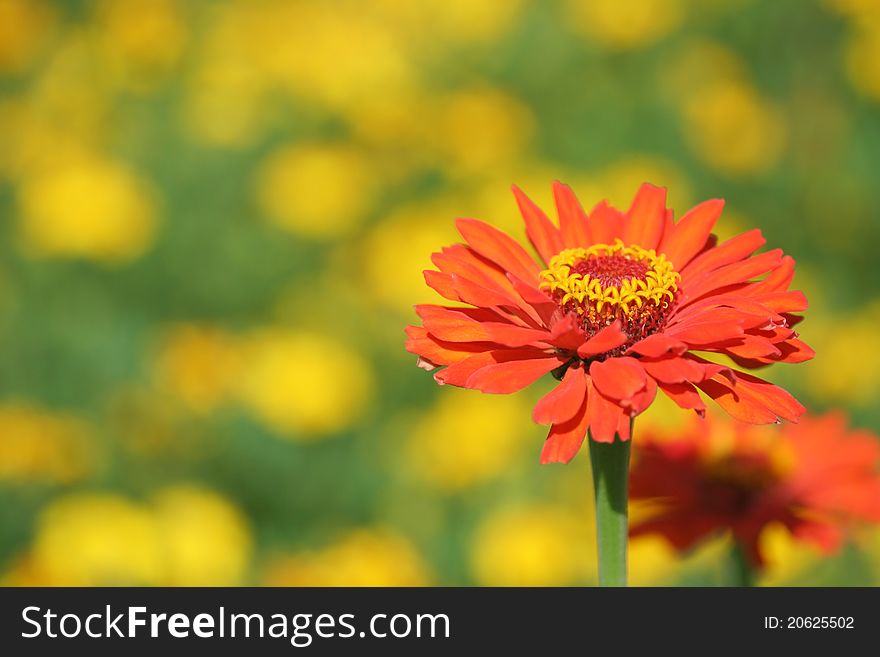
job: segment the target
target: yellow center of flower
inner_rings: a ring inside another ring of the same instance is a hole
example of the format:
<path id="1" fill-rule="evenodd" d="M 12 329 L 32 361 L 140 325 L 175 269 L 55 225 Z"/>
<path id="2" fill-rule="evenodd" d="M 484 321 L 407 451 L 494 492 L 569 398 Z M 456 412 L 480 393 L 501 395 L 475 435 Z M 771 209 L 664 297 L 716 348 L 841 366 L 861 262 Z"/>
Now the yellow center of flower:
<path id="1" fill-rule="evenodd" d="M 549 268 L 540 273 L 540 288 L 548 293 L 565 312 L 577 314 L 582 320 L 584 328 L 590 336 L 618 319 L 624 330 L 633 342 L 658 330 L 675 299 L 680 277 L 664 255 L 632 245 L 626 247 L 619 238 L 614 244 L 598 244 L 585 248 L 566 249 L 550 259 Z"/>

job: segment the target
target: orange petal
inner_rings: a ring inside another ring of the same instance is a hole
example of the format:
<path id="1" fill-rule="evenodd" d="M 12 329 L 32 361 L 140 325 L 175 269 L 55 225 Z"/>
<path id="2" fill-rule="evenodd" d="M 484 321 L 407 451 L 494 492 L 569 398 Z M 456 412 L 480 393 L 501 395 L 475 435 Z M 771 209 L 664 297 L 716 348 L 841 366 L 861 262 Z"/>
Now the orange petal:
<path id="1" fill-rule="evenodd" d="M 444 342 L 430 336 L 423 327 L 407 326 L 405 331 L 409 337 L 406 343 L 406 350 L 418 356 L 434 367 L 450 365 L 464 360 L 478 353 L 494 348 L 495 346 L 478 343 L 454 343 Z"/>
<path id="2" fill-rule="evenodd" d="M 646 379 L 645 389 L 635 395 L 629 400 L 622 401 L 622 405 L 629 414 L 629 418 L 639 415 L 651 405 L 655 399 L 658 386 L 657 382 L 649 376 Z M 629 423 L 627 423 L 627 435 L 629 430 Z M 623 438 L 623 434 L 620 434 L 624 440 L 628 438 Z"/>
<path id="3" fill-rule="evenodd" d="M 540 318 L 543 325 L 548 327 L 551 323 L 552 317 L 558 308 L 557 304 L 542 291 L 536 287 L 528 284 L 512 274 L 508 272 L 507 276 L 516 292 L 523 300 L 526 303 L 532 307 Z"/>
<path id="4" fill-rule="evenodd" d="M 572 366 L 567 371 L 561 383 L 555 387 L 538 402 L 533 411 L 532 418 L 537 424 L 558 424 L 572 419 L 585 402 L 586 396 L 586 374 L 583 368 Z"/>
<path id="5" fill-rule="evenodd" d="M 556 462 L 567 463 L 576 455 L 584 441 L 588 429 L 590 417 L 588 410 L 588 398 L 584 396 L 578 409 L 572 418 L 562 423 L 556 423 L 551 427 L 541 453 L 540 462 L 543 464 Z"/>
<path id="6" fill-rule="evenodd" d="M 581 358 L 587 358 L 604 353 L 622 345 L 628 340 L 628 336 L 622 332 L 620 322 L 616 319 L 613 323 L 603 328 L 583 344 L 577 348 L 578 354 Z"/>
<path id="7" fill-rule="evenodd" d="M 659 357 L 671 354 L 681 355 L 687 351 L 687 345 L 681 341 L 661 333 L 655 333 L 636 343 L 626 351 L 633 352 L 650 357 Z"/>
<path id="8" fill-rule="evenodd" d="M 751 254 L 766 242 L 759 229 L 755 229 L 733 237 L 721 244 L 704 252 L 697 256 L 680 271 L 683 286 L 691 277 L 695 277 L 700 274 L 743 259 Z"/>
<path id="9" fill-rule="evenodd" d="M 776 362 L 797 363 L 808 361 L 815 357 L 815 351 L 800 339 L 793 338 L 781 343 L 776 344 L 780 351 L 780 356 L 774 359 Z"/>
<path id="10" fill-rule="evenodd" d="M 739 324 L 730 322 L 699 322 L 697 323 L 688 323 L 670 328 L 664 333 L 668 336 L 685 343 L 690 346 L 703 346 L 738 338 L 744 334 L 744 330 Z"/>
<path id="11" fill-rule="evenodd" d="M 657 250 L 666 256 L 676 270 L 681 271 L 705 245 L 710 234 L 724 207 L 724 201 L 720 199 L 713 199 L 704 202 L 689 210 L 674 227 L 671 232 L 665 234 Z"/>
<path id="12" fill-rule="evenodd" d="M 573 191 L 568 185 L 555 181 L 553 185 L 554 198 L 559 219 L 560 229 L 564 245 L 568 247 L 585 247 L 593 243 L 587 224 L 588 219 L 586 214 Z"/>
<path id="13" fill-rule="evenodd" d="M 652 359 L 644 358 L 639 361 L 649 376 L 657 381 L 665 383 L 678 383 L 700 381 L 704 378 L 703 369 L 700 365 L 689 359 L 672 357 L 663 359 Z"/>
<path id="14" fill-rule="evenodd" d="M 590 375 L 596 388 L 607 397 L 618 400 L 630 399 L 636 394 L 644 389 L 646 384 L 646 374 L 639 361 L 631 357 L 620 357 L 616 358 L 609 358 L 604 361 L 594 361 L 590 367 Z"/>
<path id="15" fill-rule="evenodd" d="M 628 245 L 637 245 L 646 249 L 656 249 L 661 239 L 665 221 L 666 203 L 666 189 L 645 183 L 639 189 L 627 214 L 623 232 L 623 242 Z"/>
<path id="16" fill-rule="evenodd" d="M 548 264 L 550 259 L 564 249 L 562 238 L 559 231 L 541 209 L 525 195 L 520 188 L 514 185 L 512 189 L 526 226 L 526 231 L 530 241 L 543 259 Z"/>
<path id="17" fill-rule="evenodd" d="M 622 236 L 623 224 L 623 214 L 618 210 L 610 206 L 607 202 L 603 200 L 596 205 L 589 214 L 588 224 L 588 228 L 594 243 L 605 244 L 609 244 L 613 243 L 615 239 Z"/>
<path id="18" fill-rule="evenodd" d="M 605 397 L 594 388 L 588 393 L 588 413 L 590 420 L 590 434 L 592 439 L 598 442 L 613 443 L 620 418 L 623 414 L 623 410 L 616 404 Z"/>
<path id="19" fill-rule="evenodd" d="M 480 390 L 486 393 L 501 394 L 515 392 L 528 386 L 542 376 L 562 365 L 563 361 L 555 356 L 550 356 L 534 350 L 505 350 L 493 352 L 494 362 L 482 367 L 469 376 L 465 383 L 465 387 Z"/>
<path id="20" fill-rule="evenodd" d="M 802 291 L 786 291 L 766 293 L 754 296 L 754 300 L 760 303 L 769 309 L 776 312 L 781 313 L 799 312 L 807 309 L 809 304 L 806 297 Z"/>
<path id="21" fill-rule="evenodd" d="M 462 301 L 458 293 L 455 289 L 451 275 L 433 270 L 424 270 L 423 274 L 426 284 L 446 299 L 459 302 Z"/>
<path id="22" fill-rule="evenodd" d="M 481 221 L 473 219 L 457 219 L 456 225 L 460 233 L 474 251 L 525 281 L 537 280 L 540 270 L 539 266 L 523 247 L 507 234 Z"/>
<path id="23" fill-rule="evenodd" d="M 754 294 L 784 290 L 788 288 L 792 281 L 794 276 L 795 260 L 790 256 L 784 256 L 779 266 L 766 278 L 750 287 L 750 293 Z"/>
<path id="24" fill-rule="evenodd" d="M 754 278 L 766 273 L 779 265 L 781 261 L 783 253 L 781 249 L 773 249 L 773 250 L 733 263 L 714 269 L 701 275 L 690 275 L 687 284 L 682 283 L 681 290 L 683 294 L 682 302 L 698 299 L 715 290 L 719 290 L 731 285 L 748 282 Z"/>
<path id="25" fill-rule="evenodd" d="M 576 351 L 586 340 L 584 331 L 577 321 L 571 315 L 567 315 L 554 324 L 547 342 L 560 349 L 571 352 Z"/>
<path id="26" fill-rule="evenodd" d="M 784 390 L 768 382 L 736 370 L 736 384 L 732 383 L 719 374 L 696 385 L 712 398 L 733 417 L 742 421 L 754 424 L 768 424 L 778 422 L 780 418 L 795 422 L 806 409 L 796 399 Z"/>
<path id="27" fill-rule="evenodd" d="M 663 393 L 681 408 L 688 410 L 694 410 L 701 416 L 705 414 L 705 405 L 694 385 L 687 383 L 668 383 L 658 382 L 658 386 Z"/>

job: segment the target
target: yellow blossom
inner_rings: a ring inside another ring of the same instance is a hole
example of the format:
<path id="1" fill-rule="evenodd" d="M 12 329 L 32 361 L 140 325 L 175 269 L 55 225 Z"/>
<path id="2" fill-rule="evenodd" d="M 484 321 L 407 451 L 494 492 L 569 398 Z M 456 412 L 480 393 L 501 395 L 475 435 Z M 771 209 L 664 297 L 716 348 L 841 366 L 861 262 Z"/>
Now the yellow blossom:
<path id="1" fill-rule="evenodd" d="M 759 541 L 759 548 L 766 561 L 766 565 L 759 578 L 758 583 L 763 586 L 788 586 L 824 558 L 822 552 L 814 545 L 804 541 L 795 539 L 787 528 L 780 524 L 775 523 L 768 526 L 762 531 Z"/>
<path id="2" fill-rule="evenodd" d="M 370 209 L 375 195 L 375 174 L 367 158 L 352 146 L 311 144 L 285 147 L 271 156 L 259 172 L 257 182 L 257 195 L 260 207 L 269 219 L 290 232 L 307 237 L 329 239 L 346 234 L 363 221 Z"/>
<path id="3" fill-rule="evenodd" d="M 663 57 L 658 73 L 660 87 L 666 98 L 677 105 L 686 101 L 694 90 L 745 79 L 747 67 L 740 57 L 723 43 L 701 37 L 686 39 Z"/>
<path id="4" fill-rule="evenodd" d="M 245 341 L 242 360 L 245 364 L 239 377 L 238 390 L 241 401 L 247 409 L 274 431 L 293 440 L 303 441 L 314 440 L 346 429 L 360 418 L 372 391 L 372 376 L 368 363 L 349 345 L 326 336 L 273 329 L 255 331 Z"/>
<path id="5" fill-rule="evenodd" d="M 124 84 L 139 91 L 148 91 L 165 78 L 180 58 L 187 34 L 185 19 L 181 14 L 181 5 L 170 0 L 98 0 L 95 7 L 96 28 L 103 50 L 103 61 Z"/>
<path id="6" fill-rule="evenodd" d="M 249 567 L 253 542 L 247 521 L 238 508 L 218 493 L 201 487 L 188 484 L 168 487 L 159 491 L 155 498 L 154 509 L 157 530 L 162 542 L 165 561 L 162 577 L 163 586 L 236 586 L 242 583 Z"/>
<path id="7" fill-rule="evenodd" d="M 720 82 L 694 90 L 684 105 L 685 135 L 696 153 L 708 164 L 723 173 L 730 175 L 760 173 L 772 167 L 778 160 L 785 144 L 786 125 L 780 112 L 775 106 L 762 99 L 752 87 L 742 82 Z"/>
<path id="8" fill-rule="evenodd" d="M 477 3 L 470 0 L 422 0 L 417 3 L 400 2 L 396 0 L 375 0 L 369 4 L 369 10 L 403 36 L 409 38 L 409 43 L 413 49 L 422 50 L 438 49 L 445 52 L 451 47 L 460 43 L 489 43 L 504 33 L 521 14 L 524 3 L 520 0 L 483 0 Z"/>
<path id="9" fill-rule="evenodd" d="M 683 555 L 676 550 L 662 537 L 653 534 L 632 539 L 629 545 L 629 585 L 634 586 L 652 586 L 673 585 L 689 572 L 715 570 L 729 558 L 729 541 L 722 539 L 716 539 L 705 542 L 689 553 Z"/>
<path id="10" fill-rule="evenodd" d="M 431 579 L 428 569 L 415 547 L 404 537 L 388 529 L 361 529 L 352 531 L 320 550 L 306 551 L 276 558 L 267 566 L 263 581 L 268 586 L 427 586 Z"/>
<path id="11" fill-rule="evenodd" d="M 457 491 L 498 476 L 518 460 L 522 454 L 529 438 L 537 438 L 535 430 L 517 419 L 529 414 L 529 407 L 521 397 L 508 396 L 485 399 L 465 391 L 449 390 L 438 398 L 437 403 L 420 417 L 413 428 L 408 444 L 408 455 L 412 470 L 419 477 L 444 490 Z M 538 441 L 533 443 L 536 458 L 540 445 Z"/>
<path id="12" fill-rule="evenodd" d="M 238 374 L 241 366 L 237 339 L 220 328 L 190 324 L 175 326 L 164 338 L 159 348 L 154 368 L 159 386 L 175 395 L 190 409 L 199 413 L 209 413 L 216 409 L 220 404 L 233 397 Z"/>
<path id="13" fill-rule="evenodd" d="M 337 3 L 309 1 L 297 3 L 269 0 L 248 8 L 249 20 L 245 23 L 255 65 L 277 85 L 299 97 L 317 104 L 337 108 L 356 105 L 360 100 L 378 94 L 392 94 L 412 84 L 414 73 L 400 38 L 380 21 L 372 19 L 364 12 L 343 8 L 342 21 Z"/>
<path id="14" fill-rule="evenodd" d="M 188 430 L 182 435 L 181 428 L 183 417 L 175 399 L 149 386 L 130 384 L 116 387 L 110 393 L 106 401 L 105 427 L 107 432 L 121 446 L 138 456 L 162 454 L 174 458 L 182 453 L 187 454 L 199 448 L 199 434 Z"/>
<path id="15" fill-rule="evenodd" d="M 139 257 L 152 243 L 156 227 L 156 201 L 152 187 L 122 164 L 106 159 L 90 158 L 83 161 L 69 163 L 25 180 L 22 184 L 18 195 L 21 233 L 26 246 L 37 255 L 85 258 L 108 263 L 123 263 Z"/>
<path id="16" fill-rule="evenodd" d="M 817 313 L 812 314 L 810 330 L 810 343 L 816 350 L 816 359 L 804 365 L 809 369 L 805 380 L 809 388 L 817 398 L 864 407 L 873 407 L 880 392 L 880 341 L 876 328 L 880 319 L 880 300 L 874 300 L 855 312 L 841 315 L 837 312 L 833 315 Z M 840 331 L 840 326 L 846 326 L 846 331 Z M 853 345 L 859 345 L 860 349 L 853 349 Z"/>
<path id="17" fill-rule="evenodd" d="M 185 95 L 181 108 L 181 121 L 186 134 L 195 141 L 213 146 L 230 148 L 248 146 L 260 135 L 265 126 L 270 106 L 264 95 L 271 85 L 267 75 L 254 63 L 253 42 L 257 40 L 248 35 L 253 30 L 254 16 L 261 4 L 254 2 L 245 4 L 235 3 L 213 5 L 206 14 L 208 27 L 199 44 L 185 89 Z"/>
<path id="18" fill-rule="evenodd" d="M 96 457 L 92 440 L 92 431 L 88 424 L 75 417 L 38 408 L 30 404 L 16 403 L 7 403 L 0 406 L 0 480 L 16 482 L 45 481 L 61 483 L 69 483 L 81 479 L 94 469 Z"/>
<path id="19" fill-rule="evenodd" d="M 492 515 L 479 527 L 473 540 L 471 559 L 472 572 L 478 584 L 486 586 L 558 586 L 580 584 L 595 577 L 595 541 L 587 518 L 554 506 L 542 504 L 505 509 Z"/>
<path id="20" fill-rule="evenodd" d="M 848 40 L 846 51 L 846 62 L 847 72 L 851 81 L 858 91 L 876 101 L 880 100 L 880 8 L 875 13 L 857 22 Z"/>
<path id="21" fill-rule="evenodd" d="M 29 66 L 48 40 L 56 24 L 56 12 L 50 5 L 41 0 L 0 0 L 0 74 L 17 73 Z"/>
<path id="22" fill-rule="evenodd" d="M 572 28 L 596 41 L 609 49 L 622 50 L 634 49 L 646 46 L 658 40 L 678 27 L 684 17 L 684 8 L 682 0 L 566 0 L 567 13 Z"/>
<path id="23" fill-rule="evenodd" d="M 96 493 L 76 493 L 57 499 L 41 512 L 32 549 L 36 572 L 48 581 L 60 586 L 133 585 L 158 585 L 161 581 L 163 568 L 161 539 L 156 529 L 155 518 L 148 508 L 114 494 Z"/>
<path id="24" fill-rule="evenodd" d="M 470 175 L 484 173 L 494 167 L 505 166 L 513 159 L 522 155 L 530 143 L 534 127 L 534 120 L 530 110 L 520 101 L 500 90 L 487 87 L 477 87 L 461 90 L 435 101 L 430 113 L 430 130 L 427 136 L 429 145 L 440 154 L 442 163 L 454 172 Z"/>
<path id="25" fill-rule="evenodd" d="M 36 534 L 28 551 L 21 555 L 5 578 L 6 583 L 17 585 L 86 586 L 129 585 L 165 586 L 220 586 L 241 584 L 247 573 L 251 555 L 252 539 L 244 517 L 230 501 L 210 490 L 189 484 L 167 487 L 157 491 L 153 502 L 138 502 L 114 493 L 82 492 L 59 497 L 42 510 L 37 521 Z"/>

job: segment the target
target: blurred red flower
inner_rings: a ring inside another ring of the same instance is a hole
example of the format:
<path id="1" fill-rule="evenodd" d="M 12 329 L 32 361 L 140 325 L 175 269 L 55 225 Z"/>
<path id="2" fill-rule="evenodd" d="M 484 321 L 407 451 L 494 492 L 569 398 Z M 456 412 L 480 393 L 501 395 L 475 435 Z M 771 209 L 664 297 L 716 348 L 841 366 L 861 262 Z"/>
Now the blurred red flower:
<path id="1" fill-rule="evenodd" d="M 458 219 L 457 226 L 466 243 L 449 246 L 431 256 L 436 269 L 424 272 L 427 284 L 447 299 L 467 306 L 416 305 L 423 326 L 407 326 L 407 348 L 428 371 L 445 366 L 433 375 L 438 382 L 494 393 L 514 393 L 551 371 L 560 382 L 534 408 L 534 421 L 552 425 L 541 456 L 541 462 L 568 462 L 578 451 L 588 430 L 596 441 L 629 440 L 631 419 L 650 406 L 658 388 L 681 407 L 701 414 L 706 410 L 698 388 L 736 418 L 756 424 L 798 419 L 804 409 L 789 393 L 759 378 L 703 359 L 693 351 L 724 353 L 746 369 L 774 362 L 802 362 L 814 354 L 792 328 L 801 318 L 792 314 L 808 307 L 803 293 L 789 290 L 795 262 L 778 249 L 752 255 L 765 241 L 757 228 L 718 245 L 711 231 L 722 210 L 723 200 L 711 200 L 694 207 L 676 223 L 666 205 L 666 189 L 643 184 L 628 211 L 621 212 L 602 201 L 587 215 L 568 186 L 556 182 L 553 187 L 559 222 L 558 227 L 519 188 L 513 188 L 530 241 L 540 257 L 540 263 L 509 235 L 477 219 Z"/>
<path id="2" fill-rule="evenodd" d="M 631 499 L 653 500 L 657 505 L 656 510 L 631 528 L 630 535 L 660 534 L 677 549 L 686 550 L 705 537 L 729 530 L 754 566 L 764 563 L 758 547 L 762 530 L 770 523 L 782 523 L 796 539 L 812 542 L 829 553 L 839 547 L 848 526 L 859 521 L 880 522 L 880 439 L 866 430 L 848 430 L 843 413 L 831 413 L 821 417 L 804 416 L 799 424 L 780 427 L 761 427 L 709 418 L 694 421 L 672 440 L 649 432 L 641 434 L 634 454 L 634 465 L 629 478 Z"/>

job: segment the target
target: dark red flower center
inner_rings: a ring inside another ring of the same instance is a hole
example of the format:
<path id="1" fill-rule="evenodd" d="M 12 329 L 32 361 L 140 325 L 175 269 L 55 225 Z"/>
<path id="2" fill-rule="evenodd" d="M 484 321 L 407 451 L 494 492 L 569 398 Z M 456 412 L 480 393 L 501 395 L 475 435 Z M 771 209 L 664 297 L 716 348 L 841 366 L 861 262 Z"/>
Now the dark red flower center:
<path id="1" fill-rule="evenodd" d="M 551 258 L 548 269 L 542 272 L 540 287 L 549 293 L 565 313 L 577 316 L 587 335 L 591 336 L 617 320 L 628 337 L 627 343 L 600 357 L 605 358 L 623 353 L 629 346 L 661 329 L 675 301 L 680 277 L 665 256 L 637 246 L 626 246 L 619 239 L 613 245 L 599 244 L 586 248 L 567 249 Z"/>

